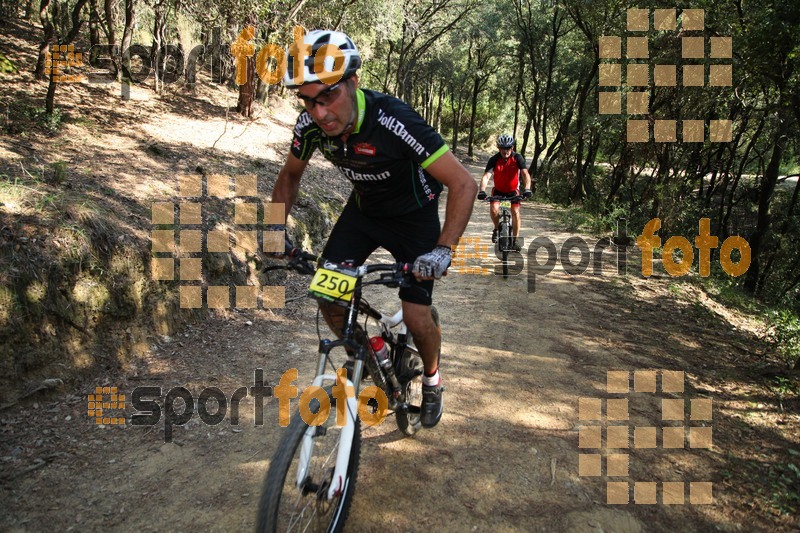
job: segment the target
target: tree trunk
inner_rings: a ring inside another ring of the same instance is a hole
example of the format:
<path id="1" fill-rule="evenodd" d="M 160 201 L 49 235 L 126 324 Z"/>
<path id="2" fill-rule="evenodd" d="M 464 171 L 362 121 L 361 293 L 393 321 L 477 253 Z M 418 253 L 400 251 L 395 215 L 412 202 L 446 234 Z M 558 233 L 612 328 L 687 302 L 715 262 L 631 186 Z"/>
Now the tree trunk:
<path id="1" fill-rule="evenodd" d="M 198 63 L 204 63 L 206 45 L 196 46 L 189 54 L 186 67 L 186 82 L 190 91 L 194 94 L 195 86 L 197 79 L 197 71 Z M 199 58 L 202 57 L 203 61 Z"/>
<path id="2" fill-rule="evenodd" d="M 781 235 L 787 235 L 790 231 L 790 226 L 798 199 L 800 196 L 800 179 L 798 179 L 793 191 L 792 197 L 789 204 L 789 209 L 778 233 Z M 772 250 L 766 265 L 761 276 L 761 283 L 763 283 L 769 275 L 776 259 L 781 251 L 783 240 L 779 240 L 776 247 Z M 784 271 L 785 272 L 792 272 L 792 270 Z M 800 256 L 798 256 L 798 260 L 800 261 Z"/>
<path id="3" fill-rule="evenodd" d="M 262 104 L 265 104 L 268 98 L 269 94 L 269 85 L 263 82 L 259 77 L 256 81 L 256 90 L 255 97 L 256 101 Z"/>
<path id="4" fill-rule="evenodd" d="M 583 161 L 585 138 L 585 130 L 584 126 L 585 116 L 585 106 L 593 80 L 598 70 L 599 60 L 595 59 L 590 75 L 584 81 L 578 103 L 577 127 L 576 132 L 578 136 L 578 141 L 574 164 L 575 172 L 576 182 L 571 195 L 571 200 L 576 201 L 582 200 L 584 196 L 584 168 Z"/>
<path id="5" fill-rule="evenodd" d="M 153 6 L 154 12 L 153 39 L 153 43 L 150 55 L 154 76 L 154 91 L 159 94 L 163 87 L 162 77 L 161 58 L 165 42 L 165 32 L 166 28 L 165 13 L 165 0 L 162 0 Z"/>
<path id="6" fill-rule="evenodd" d="M 98 10 L 97 0 L 90 0 L 89 36 L 90 38 L 90 63 L 94 63 L 100 52 L 100 22 Z"/>
<path id="7" fill-rule="evenodd" d="M 39 46 L 37 61 L 34 73 L 36 79 L 43 80 L 47 78 L 44 72 L 45 68 L 45 62 L 49 47 L 54 42 L 55 30 L 49 15 L 48 10 L 50 4 L 50 0 L 41 0 L 39 14 L 40 20 L 43 26 L 43 39 Z"/>
<path id="8" fill-rule="evenodd" d="M 45 112 L 47 116 L 52 116 L 54 109 L 54 99 L 56 87 L 56 83 L 53 79 L 53 74 L 51 73 L 49 82 L 48 89 L 46 96 L 45 107 Z"/>
<path id="9" fill-rule="evenodd" d="M 519 109 L 521 96 L 523 87 L 524 71 L 524 52 L 521 43 L 518 49 L 517 63 L 519 70 L 515 93 L 514 116 L 514 120 L 512 134 L 516 140 L 519 118 Z"/>
<path id="10" fill-rule="evenodd" d="M 70 15 L 71 27 L 67 33 L 61 44 L 70 45 L 77 37 L 82 27 L 81 12 L 88 0 L 78 0 L 72 10 Z M 45 103 L 46 115 L 52 115 L 54 108 L 55 85 L 54 76 L 55 72 L 52 68 L 50 72 L 48 90 Z M 55 30 L 51 19 L 47 18 L 47 4 L 43 3 L 42 13 L 45 15 L 47 22 L 45 33 L 45 42 L 50 34 L 51 41 L 54 35 Z M 58 18 L 58 2 L 53 7 L 53 18 Z M 42 67 L 42 74 L 44 74 L 44 64 Z M 37 63 L 37 70 L 39 66 Z"/>
<path id="11" fill-rule="evenodd" d="M 104 13 L 106 23 L 104 27 L 106 31 L 108 42 L 111 58 L 115 71 L 115 78 L 118 78 L 120 70 L 118 52 L 114 52 L 118 44 L 117 40 L 116 27 L 115 4 L 113 0 L 104 0 Z"/>
<path id="12" fill-rule="evenodd" d="M 435 128 L 437 131 L 441 131 L 441 119 L 442 105 L 444 93 L 444 85 L 443 81 L 439 86 L 438 96 L 438 100 L 435 115 Z"/>
<path id="13" fill-rule="evenodd" d="M 761 182 L 756 229 L 750 237 L 749 242 L 751 253 L 751 264 L 745 278 L 744 289 L 753 294 L 758 295 L 763 287 L 758 284 L 760 272 L 760 254 L 763 242 L 769 228 L 770 218 L 769 210 L 774 191 L 779 175 L 780 164 L 788 143 L 787 135 L 790 122 L 787 117 L 783 117 L 783 107 L 780 107 L 777 116 L 778 124 L 776 130 L 772 155 Z"/>
<path id="14" fill-rule="evenodd" d="M 452 140 L 451 144 L 452 146 L 452 150 L 455 154 L 457 148 L 459 129 L 459 119 L 455 103 L 451 107 L 453 114 L 452 121 L 453 119 L 452 136 Z"/>
<path id="15" fill-rule="evenodd" d="M 121 62 L 122 80 L 122 100 L 130 100 L 130 85 L 131 81 L 130 62 L 130 50 L 134 28 L 136 23 L 136 0 L 125 0 L 125 24 L 121 46 L 122 54 Z"/>
<path id="16" fill-rule="evenodd" d="M 526 123 L 523 135 L 523 141 L 521 150 L 519 153 L 524 157 L 526 151 L 530 133 L 532 122 L 532 118 L 529 116 L 526 121 Z M 535 170 L 537 162 L 534 158 L 529 166 Z"/>
<path id="17" fill-rule="evenodd" d="M 735 194 L 742 176 L 744 173 L 746 165 L 749 160 L 750 154 L 757 142 L 761 138 L 761 134 L 767 121 L 763 116 L 758 122 L 758 126 L 754 134 L 748 144 L 742 157 L 730 191 L 729 198 L 721 223 L 721 227 L 724 232 L 720 236 L 721 242 L 731 234 L 728 232 L 730 225 L 730 219 L 732 214 L 735 201 Z M 720 210 L 723 209 L 721 204 Z"/>
<path id="18" fill-rule="evenodd" d="M 425 117 L 426 122 L 430 124 L 432 122 L 433 114 L 433 103 L 434 99 L 435 87 L 433 82 L 431 78 L 428 84 L 425 85 L 425 103 L 426 101 L 425 110 L 426 110 Z"/>
<path id="19" fill-rule="evenodd" d="M 475 124 L 477 109 L 477 102 L 480 85 L 480 80 L 477 74 L 474 79 L 471 103 L 471 111 L 469 131 L 468 142 L 468 156 L 473 157 L 473 148 Z"/>
<path id="20" fill-rule="evenodd" d="M 247 57 L 246 62 L 246 68 L 247 78 L 246 83 L 239 86 L 239 96 L 237 106 L 237 111 L 245 117 L 252 117 L 254 106 L 256 72 L 255 71 L 255 57 Z"/>
<path id="21" fill-rule="evenodd" d="M 114 0 L 104 0 L 104 11 L 106 23 L 107 35 L 109 45 L 113 46 L 117 44 L 116 27 L 115 4 Z"/>

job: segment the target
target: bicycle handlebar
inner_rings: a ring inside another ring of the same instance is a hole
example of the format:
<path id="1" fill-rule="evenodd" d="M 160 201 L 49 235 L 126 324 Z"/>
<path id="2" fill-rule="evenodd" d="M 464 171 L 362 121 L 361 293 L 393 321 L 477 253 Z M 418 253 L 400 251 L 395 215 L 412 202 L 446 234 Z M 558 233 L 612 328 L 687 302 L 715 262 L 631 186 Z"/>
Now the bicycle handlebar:
<path id="1" fill-rule="evenodd" d="M 482 200 L 488 202 L 497 201 L 512 201 L 510 202 L 520 201 L 525 198 L 521 195 L 511 197 L 501 196 L 488 196 Z"/>
<path id="2" fill-rule="evenodd" d="M 381 275 L 380 279 L 361 284 L 363 285 L 374 284 L 394 284 L 407 282 L 407 277 L 412 275 L 413 264 L 409 263 L 388 263 L 364 265 L 357 267 L 347 264 L 336 263 L 330 262 L 321 257 L 304 251 L 298 248 L 294 248 L 284 256 L 290 259 L 286 265 L 277 265 L 264 268 L 264 272 L 275 270 L 294 270 L 307 275 L 312 275 L 316 270 L 315 265 L 325 264 L 325 268 L 333 270 L 341 270 L 357 277 L 362 277 L 373 272 L 388 272 L 389 274 Z"/>

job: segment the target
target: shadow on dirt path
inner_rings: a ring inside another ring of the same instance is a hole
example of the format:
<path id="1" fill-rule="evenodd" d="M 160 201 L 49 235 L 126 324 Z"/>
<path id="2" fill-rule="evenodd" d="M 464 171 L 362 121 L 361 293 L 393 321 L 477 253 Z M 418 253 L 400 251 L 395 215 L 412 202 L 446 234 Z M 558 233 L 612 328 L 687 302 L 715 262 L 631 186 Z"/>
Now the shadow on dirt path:
<path id="1" fill-rule="evenodd" d="M 787 524 L 747 507 L 747 469 L 751 458 L 740 450 L 760 440 L 776 447 L 796 447 L 798 443 L 745 422 L 735 414 L 735 394 L 723 385 L 739 378 L 735 366 L 753 356 L 741 346 L 749 340 L 720 316 L 689 306 L 670 296 L 668 281 L 618 275 L 610 251 L 601 276 L 568 276 L 561 267 L 537 280 L 536 291 L 529 293 L 526 272 L 508 279 L 491 275 L 452 274 L 437 285 L 434 300 L 441 314 L 444 336 L 442 369 L 446 385 L 444 417 L 437 428 L 403 439 L 391 418 L 380 426 L 365 429 L 361 464 L 348 531 L 643 531 L 774 530 Z M 232 427 L 229 417 L 217 426 L 207 426 L 196 416 L 184 426 L 173 428 L 173 443 L 164 443 L 164 422 L 152 427 L 97 427 L 86 419 L 86 393 L 84 389 L 58 401 L 24 406 L 2 414 L 2 460 L 8 465 L 34 449 L 31 464 L 3 470 L 1 529 L 13 531 L 114 529 L 128 531 L 183 530 L 228 531 L 252 528 L 260 485 L 281 433 L 274 401 L 265 401 L 264 425 L 254 425 L 254 400 L 248 396 L 240 405 L 240 424 Z M 97 384 L 132 391 L 136 386 L 185 387 L 197 398 L 203 387 L 219 387 L 229 398 L 237 388 L 253 385 L 253 369 L 261 368 L 268 383 L 275 384 L 285 369 L 298 367 L 300 387 L 310 383 L 317 339 L 314 302 L 300 298 L 305 288 L 299 279 L 287 283 L 288 308 L 280 311 L 230 311 L 152 344 L 150 356 L 135 370 Z M 606 371 L 615 370 L 633 371 L 662 370 L 685 371 L 684 393 L 606 393 Z M 556 228 L 551 207 L 526 202 L 523 206 L 523 237 L 547 236 L 560 245 L 569 236 Z M 611 425 L 629 428 L 629 448 L 579 449 L 581 428 Z M 619 420 L 579 421 L 579 398 L 628 399 L 626 415 Z M 713 427 L 712 449 L 690 448 L 690 430 L 686 430 L 685 449 L 662 449 L 664 427 Z M 488 241 L 491 228 L 486 204 L 477 204 L 466 236 Z M 690 481 L 713 482 L 714 505 L 689 505 Z M 633 481 L 657 482 L 658 505 L 634 505 Z M 663 481 L 685 482 L 685 505 L 662 505 Z M 602 477 L 579 476 L 580 452 L 602 455 Z M 630 504 L 606 505 L 608 481 L 630 483 Z M 661 398 L 685 399 L 684 420 L 661 421 Z M 713 399 L 713 422 L 690 420 L 691 398 Z M 629 475 L 609 476 L 608 455 L 628 456 Z M 393 292 L 376 290 L 368 299 L 379 308 L 394 309 L 398 303 Z M 633 427 L 652 428 L 658 448 L 642 448 Z M 493 267 L 496 258 L 470 260 Z M 478 179 L 481 168 L 470 168 Z"/>

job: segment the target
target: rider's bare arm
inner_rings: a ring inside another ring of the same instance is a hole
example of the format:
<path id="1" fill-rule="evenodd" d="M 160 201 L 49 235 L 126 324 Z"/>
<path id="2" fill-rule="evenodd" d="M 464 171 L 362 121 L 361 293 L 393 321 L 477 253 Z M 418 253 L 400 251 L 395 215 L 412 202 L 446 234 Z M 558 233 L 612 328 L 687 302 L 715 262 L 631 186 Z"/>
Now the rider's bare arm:
<path id="1" fill-rule="evenodd" d="M 455 157 L 449 150 L 426 169 L 434 178 L 448 188 L 448 192 L 444 224 L 437 244 L 451 247 L 455 246 L 466 227 L 472 212 L 474 199 L 477 193 L 477 187 L 472 176 L 467 170 Z"/>
<path id="2" fill-rule="evenodd" d="M 532 180 L 528 170 L 526 168 L 522 168 L 521 171 L 523 179 L 523 188 L 527 190 L 531 190 Z"/>
<path id="3" fill-rule="evenodd" d="M 290 153 L 284 165 L 280 171 L 273 189 L 271 202 L 276 203 L 283 203 L 285 206 L 285 216 L 288 218 L 289 213 L 298 195 L 301 179 L 308 162 L 300 159 Z"/>
<path id="4" fill-rule="evenodd" d="M 490 169 L 490 171 L 485 172 L 481 179 L 479 190 L 484 191 L 485 191 L 489 181 L 492 177 L 493 173 Z"/>

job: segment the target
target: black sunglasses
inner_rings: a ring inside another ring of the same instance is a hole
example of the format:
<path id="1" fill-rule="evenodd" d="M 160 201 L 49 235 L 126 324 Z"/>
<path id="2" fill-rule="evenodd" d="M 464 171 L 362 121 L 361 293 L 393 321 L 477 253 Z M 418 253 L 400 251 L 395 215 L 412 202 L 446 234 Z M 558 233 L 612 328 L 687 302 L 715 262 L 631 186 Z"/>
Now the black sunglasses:
<path id="1" fill-rule="evenodd" d="M 338 97 L 338 93 L 334 92 L 341 86 L 341 82 L 339 82 L 326 88 L 314 97 L 311 97 L 298 94 L 298 98 L 300 99 L 307 110 L 312 110 L 317 104 L 326 107 L 333 103 Z"/>

